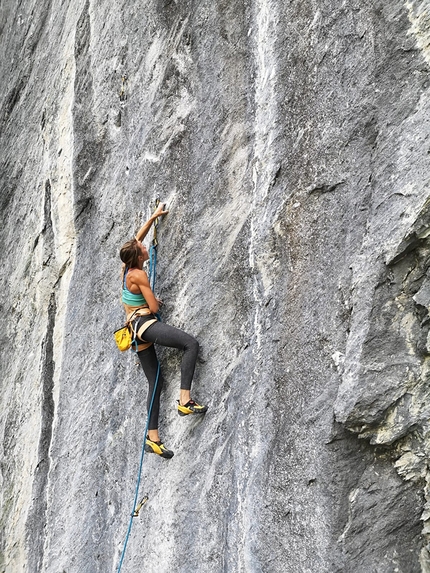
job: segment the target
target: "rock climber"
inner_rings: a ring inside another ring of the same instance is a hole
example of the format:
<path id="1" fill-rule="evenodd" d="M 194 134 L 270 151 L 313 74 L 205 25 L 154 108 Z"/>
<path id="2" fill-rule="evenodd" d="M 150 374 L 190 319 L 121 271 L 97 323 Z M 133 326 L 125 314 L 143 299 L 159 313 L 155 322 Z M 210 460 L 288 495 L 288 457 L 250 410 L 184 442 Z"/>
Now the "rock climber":
<path id="1" fill-rule="evenodd" d="M 156 389 L 151 410 L 145 444 L 145 451 L 169 459 L 175 454 L 164 446 L 159 436 L 158 427 L 160 396 L 164 381 L 154 346 L 154 342 L 160 345 L 179 349 L 183 351 L 179 400 L 177 400 L 177 411 L 180 416 L 203 414 L 207 411 L 207 406 L 199 404 L 191 398 L 190 390 L 199 348 L 199 343 L 194 337 L 179 329 L 157 320 L 156 316 L 162 301 L 153 294 L 147 274 L 142 266 L 149 258 L 148 250 L 142 243 L 156 219 L 167 214 L 164 203 L 160 203 L 153 214 L 137 233 L 135 238 L 125 243 L 120 250 L 120 257 L 123 263 L 123 276 L 122 301 L 128 320 L 132 319 L 133 330 L 137 336 L 137 354 L 149 384 L 147 407 L 148 414 L 155 385 Z"/>

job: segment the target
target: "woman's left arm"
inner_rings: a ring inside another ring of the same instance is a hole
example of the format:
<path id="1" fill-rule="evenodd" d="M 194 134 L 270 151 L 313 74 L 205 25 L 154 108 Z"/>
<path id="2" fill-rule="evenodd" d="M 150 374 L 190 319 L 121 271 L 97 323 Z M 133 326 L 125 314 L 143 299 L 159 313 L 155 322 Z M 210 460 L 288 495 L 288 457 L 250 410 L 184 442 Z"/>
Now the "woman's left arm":
<path id="1" fill-rule="evenodd" d="M 141 242 L 145 238 L 149 231 L 154 221 L 159 217 L 167 214 L 169 210 L 164 210 L 164 203 L 160 203 L 156 210 L 153 214 L 139 230 L 136 235 L 136 239 Z"/>

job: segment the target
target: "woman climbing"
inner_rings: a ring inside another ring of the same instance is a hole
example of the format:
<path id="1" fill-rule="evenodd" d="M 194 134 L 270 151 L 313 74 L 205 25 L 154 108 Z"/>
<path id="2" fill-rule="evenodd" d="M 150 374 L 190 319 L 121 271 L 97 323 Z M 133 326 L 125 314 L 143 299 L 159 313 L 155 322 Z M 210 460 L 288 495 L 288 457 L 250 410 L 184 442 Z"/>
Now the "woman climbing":
<path id="1" fill-rule="evenodd" d="M 149 389 L 147 401 L 148 414 L 155 385 L 156 389 L 150 414 L 148 429 L 144 451 L 157 454 L 164 458 L 171 458 L 175 454 L 166 448 L 160 439 L 158 430 L 159 407 L 161 390 L 164 382 L 154 347 L 154 342 L 160 345 L 179 349 L 184 351 L 181 366 L 181 379 L 179 399 L 177 403 L 178 414 L 182 416 L 193 414 L 204 414 L 207 410 L 207 406 L 200 405 L 191 398 L 190 390 L 199 348 L 198 340 L 183 331 L 159 321 L 155 316 L 162 301 L 155 296 L 151 288 L 147 274 L 143 269 L 143 263 L 149 259 L 148 250 L 141 242 L 146 236 L 155 220 L 169 212 L 164 209 L 164 204 L 160 203 L 155 212 L 141 228 L 134 239 L 124 244 L 120 251 L 120 257 L 123 263 L 123 279 L 122 300 L 128 320 L 132 320 L 133 329 L 137 337 L 137 354 L 149 384 Z"/>

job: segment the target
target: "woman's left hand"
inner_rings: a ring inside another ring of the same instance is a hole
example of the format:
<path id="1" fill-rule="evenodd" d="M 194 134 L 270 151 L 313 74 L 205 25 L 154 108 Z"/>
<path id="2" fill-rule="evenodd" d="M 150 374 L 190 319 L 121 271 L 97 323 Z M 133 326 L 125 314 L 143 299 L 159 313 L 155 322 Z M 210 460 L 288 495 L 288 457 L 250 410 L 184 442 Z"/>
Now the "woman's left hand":
<path id="1" fill-rule="evenodd" d="M 153 215 L 154 219 L 155 218 L 162 216 L 167 215 L 169 211 L 167 210 L 165 210 L 165 203 L 160 202 L 158 206 Z"/>

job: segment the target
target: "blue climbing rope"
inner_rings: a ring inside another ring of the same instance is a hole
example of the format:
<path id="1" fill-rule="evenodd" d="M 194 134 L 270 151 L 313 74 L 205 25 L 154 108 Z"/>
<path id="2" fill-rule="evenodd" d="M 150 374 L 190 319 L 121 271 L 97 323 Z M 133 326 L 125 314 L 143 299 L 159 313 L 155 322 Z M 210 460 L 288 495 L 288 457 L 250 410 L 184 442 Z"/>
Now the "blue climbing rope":
<path id="1" fill-rule="evenodd" d="M 155 283 L 156 266 L 157 260 L 157 250 L 156 245 L 151 245 L 149 253 L 149 279 L 151 290 L 154 291 Z"/>
<path id="2" fill-rule="evenodd" d="M 159 379 L 160 365 L 157 360 L 157 371 L 155 383 L 148 412 L 146 424 L 144 433 L 138 473 L 135 491 L 135 495 L 132 510 L 121 556 L 117 572 L 120 573 L 125 556 L 126 550 L 132 527 L 133 519 L 135 517 L 142 471 L 145 448 L 146 438 L 148 431 L 151 413 Z M 149 279 L 151 290 L 154 292 L 156 272 L 157 252 L 156 225 L 154 225 L 154 238 L 153 243 L 150 248 L 149 269 Z M 159 321 L 160 319 L 158 315 L 156 315 Z"/>
<path id="3" fill-rule="evenodd" d="M 136 509 L 139 491 L 145 448 L 146 437 L 148 432 L 149 422 L 153 404 L 158 382 L 160 369 L 160 364 L 158 362 L 156 379 L 152 395 L 145 428 L 141 453 L 140 462 L 137 480 L 136 485 L 135 494 L 132 511 L 130 517 L 127 533 L 125 538 L 124 545 L 121 557 L 117 571 L 117 573 L 120 573 L 124 559 L 127 546 L 132 527 L 133 519 Z"/>

